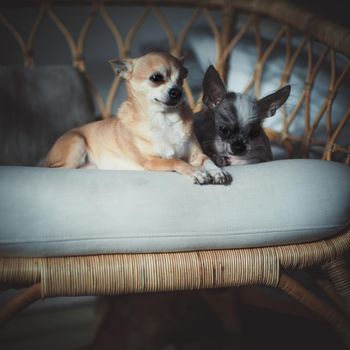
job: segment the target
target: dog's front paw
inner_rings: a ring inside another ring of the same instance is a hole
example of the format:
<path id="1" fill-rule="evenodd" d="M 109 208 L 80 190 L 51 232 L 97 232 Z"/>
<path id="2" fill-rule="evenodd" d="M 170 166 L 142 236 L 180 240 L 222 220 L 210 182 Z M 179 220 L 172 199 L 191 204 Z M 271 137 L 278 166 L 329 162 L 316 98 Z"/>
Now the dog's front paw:
<path id="1" fill-rule="evenodd" d="M 204 184 L 209 184 L 213 182 L 213 180 L 210 174 L 205 169 L 201 168 L 196 170 L 192 173 L 192 177 L 195 184 L 206 185 Z"/>
<path id="2" fill-rule="evenodd" d="M 221 168 L 217 167 L 213 162 L 212 160 L 208 159 L 204 162 L 204 167 L 207 172 L 208 172 L 212 179 L 212 183 L 215 184 L 229 185 L 232 181 L 232 176 L 227 172 Z"/>
<path id="3" fill-rule="evenodd" d="M 222 169 L 218 168 L 207 171 L 211 174 L 210 175 L 212 178 L 212 183 L 214 184 L 218 184 L 229 185 L 232 181 L 232 176 L 227 172 Z"/>

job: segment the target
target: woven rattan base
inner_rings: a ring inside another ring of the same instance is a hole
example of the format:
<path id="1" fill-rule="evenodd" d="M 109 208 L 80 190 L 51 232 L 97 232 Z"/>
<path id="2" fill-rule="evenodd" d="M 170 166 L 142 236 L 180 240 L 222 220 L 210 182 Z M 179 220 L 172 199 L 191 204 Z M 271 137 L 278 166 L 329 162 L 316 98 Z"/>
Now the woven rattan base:
<path id="1" fill-rule="evenodd" d="M 98 295 L 108 295 L 162 291 L 188 290 L 260 284 L 262 285 L 277 286 L 279 282 L 280 267 L 287 269 L 301 269 L 306 267 L 325 264 L 342 255 L 350 246 L 350 231 L 346 233 L 330 239 L 311 243 L 259 248 L 170 253 L 101 255 L 66 257 L 44 258 L 0 258 L 0 283 L 13 285 L 18 284 L 32 284 L 40 281 L 42 286 L 41 293 L 43 297 L 57 296 Z"/>
<path id="2" fill-rule="evenodd" d="M 2 307 L 0 314 L 0 325 L 6 323 L 27 306 L 40 297 L 98 295 L 109 295 L 202 289 L 254 285 L 266 285 L 276 287 L 282 290 L 328 322 L 341 336 L 346 344 L 350 345 L 350 325 L 345 306 L 349 304 L 348 292 L 343 290 L 350 282 L 348 278 L 349 272 L 341 263 L 341 269 L 337 269 L 336 262 L 341 260 L 350 247 L 350 231 L 329 239 L 310 243 L 270 247 L 171 253 L 123 254 L 63 257 L 41 258 L 28 258 L 8 257 L 0 259 L 0 281 L 5 287 L 31 285 Z M 341 298 L 341 306 L 335 307 L 326 303 L 311 291 L 306 289 L 285 274 L 283 270 L 302 269 L 313 266 L 324 267 L 331 270 L 330 275 Z"/>

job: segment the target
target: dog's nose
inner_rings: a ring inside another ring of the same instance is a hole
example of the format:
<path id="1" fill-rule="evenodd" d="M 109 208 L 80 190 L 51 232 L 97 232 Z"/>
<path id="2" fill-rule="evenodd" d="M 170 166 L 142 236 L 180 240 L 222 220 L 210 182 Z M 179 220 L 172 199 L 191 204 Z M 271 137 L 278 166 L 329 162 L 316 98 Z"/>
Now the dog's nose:
<path id="1" fill-rule="evenodd" d="M 182 95 L 182 93 L 180 89 L 176 88 L 171 88 L 169 91 L 169 95 L 171 99 L 171 100 L 175 101 L 180 99 Z"/>
<path id="2" fill-rule="evenodd" d="M 243 155 L 246 151 L 246 147 L 243 141 L 236 141 L 231 144 L 231 148 L 234 155 Z"/>

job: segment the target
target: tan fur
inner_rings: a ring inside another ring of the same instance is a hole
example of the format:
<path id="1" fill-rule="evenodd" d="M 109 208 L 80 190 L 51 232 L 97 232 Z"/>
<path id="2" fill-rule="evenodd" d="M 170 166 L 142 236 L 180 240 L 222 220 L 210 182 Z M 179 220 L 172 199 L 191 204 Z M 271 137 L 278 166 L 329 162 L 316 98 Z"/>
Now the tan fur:
<path id="1" fill-rule="evenodd" d="M 170 108 L 157 100 L 163 101 L 169 90 L 173 85 L 182 86 L 184 77 L 181 63 L 171 55 L 160 53 L 151 53 L 136 59 L 128 60 L 122 64 L 128 69 L 119 72 L 126 80 L 126 86 L 128 93 L 128 98 L 121 106 L 116 117 L 88 124 L 69 131 L 58 139 L 47 155 L 44 166 L 71 168 L 94 167 L 100 169 L 175 171 L 192 178 L 198 183 L 209 183 L 208 172 L 200 168 L 210 161 L 207 156 L 203 154 L 198 142 L 192 131 L 192 114 L 189 108 L 184 102 L 180 102 L 178 106 Z M 157 86 L 150 81 L 149 77 L 156 72 L 164 72 L 166 79 L 164 83 Z M 221 184 L 223 175 L 219 169 L 215 174 L 221 176 Z M 210 170 L 213 170 L 210 163 Z"/>

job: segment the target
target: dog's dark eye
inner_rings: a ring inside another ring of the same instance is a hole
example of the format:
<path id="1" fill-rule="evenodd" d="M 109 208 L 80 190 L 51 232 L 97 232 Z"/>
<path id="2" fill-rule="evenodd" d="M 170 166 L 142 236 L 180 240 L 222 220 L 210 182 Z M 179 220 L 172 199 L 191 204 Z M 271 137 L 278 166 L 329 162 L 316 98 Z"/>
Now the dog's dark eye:
<path id="1" fill-rule="evenodd" d="M 231 132 L 230 129 L 229 129 L 225 126 L 224 125 L 220 125 L 219 127 L 219 131 L 222 136 L 227 137 L 229 136 Z"/>
<path id="2" fill-rule="evenodd" d="M 149 78 L 152 82 L 156 83 L 160 83 L 164 81 L 164 76 L 162 74 L 158 73 L 155 74 L 154 74 Z"/>

